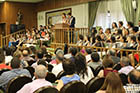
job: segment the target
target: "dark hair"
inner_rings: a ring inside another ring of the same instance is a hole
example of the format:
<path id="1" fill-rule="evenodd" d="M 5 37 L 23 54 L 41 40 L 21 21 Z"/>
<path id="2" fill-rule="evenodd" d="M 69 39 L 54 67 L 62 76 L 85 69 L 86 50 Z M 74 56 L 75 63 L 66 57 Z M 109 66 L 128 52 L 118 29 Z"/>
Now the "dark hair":
<path id="1" fill-rule="evenodd" d="M 14 70 L 14 68 L 19 68 L 20 66 L 20 64 L 21 60 L 19 58 L 15 57 L 11 60 L 11 66 Z"/>
<path id="2" fill-rule="evenodd" d="M 133 27 L 133 31 L 136 32 L 138 32 L 139 28 L 137 27 Z"/>
<path id="3" fill-rule="evenodd" d="M 116 40 L 114 36 L 111 36 L 111 40 L 114 44 L 116 41 Z"/>
<path id="4" fill-rule="evenodd" d="M 37 57 L 40 59 L 42 59 L 44 56 L 43 52 L 40 50 L 38 51 L 37 52 Z"/>
<path id="5" fill-rule="evenodd" d="M 61 14 L 64 15 L 66 18 L 66 14 L 64 13 Z"/>
<path id="6" fill-rule="evenodd" d="M 118 35 L 122 35 L 122 30 L 120 29 L 118 29 L 117 33 Z"/>
<path id="7" fill-rule="evenodd" d="M 101 41 L 101 38 L 98 34 L 96 37 L 96 40 Z"/>
<path id="8" fill-rule="evenodd" d="M 7 47 L 9 48 L 6 48 L 6 56 L 10 56 L 11 54 L 11 48 Z"/>
<path id="9" fill-rule="evenodd" d="M 4 62 L 5 58 L 5 56 L 1 54 L 0 55 L 0 63 Z"/>
<path id="10" fill-rule="evenodd" d="M 117 27 L 117 23 L 115 22 L 112 23 L 116 26 L 114 27 Z M 113 27 L 112 26 L 112 28 L 113 28 Z"/>
<path id="11" fill-rule="evenodd" d="M 76 71 L 76 69 L 75 62 L 74 62 L 70 59 L 64 59 L 62 63 L 63 69 L 66 74 L 67 75 L 71 75 L 75 73 Z"/>
<path id="12" fill-rule="evenodd" d="M 74 47 L 70 47 L 69 51 L 74 57 L 77 53 L 77 48 Z"/>
<path id="13" fill-rule="evenodd" d="M 134 27 L 134 24 L 131 22 L 126 23 L 131 26 L 129 27 Z"/>
<path id="14" fill-rule="evenodd" d="M 55 55 L 58 50 L 62 50 L 62 48 L 55 48 L 57 49 L 54 51 Z"/>
<path id="15" fill-rule="evenodd" d="M 36 48 L 33 46 L 28 47 L 30 48 L 33 54 L 36 54 Z"/>
<path id="16" fill-rule="evenodd" d="M 45 60 L 42 59 L 38 61 L 37 64 L 38 65 L 44 65 L 46 68 L 47 64 L 45 61 Z"/>
<path id="17" fill-rule="evenodd" d="M 125 41 L 123 42 L 127 42 L 127 40 L 126 36 L 124 36 L 121 38 Z"/>
<path id="18" fill-rule="evenodd" d="M 76 70 L 76 71 L 78 75 L 82 75 L 83 79 L 85 76 L 85 74 L 88 75 L 87 70 L 86 58 L 85 57 L 82 53 L 79 52 L 76 56 L 75 58 Z"/>
<path id="19" fill-rule="evenodd" d="M 87 54 L 91 54 L 92 52 L 91 48 L 86 48 L 85 50 Z"/>
<path id="20" fill-rule="evenodd" d="M 136 41 L 136 36 L 131 36 L 131 41 L 132 39 L 135 43 Z"/>
<path id="21" fill-rule="evenodd" d="M 46 47 L 41 47 L 41 51 L 42 51 L 44 55 L 47 54 L 47 50 Z"/>
<path id="22" fill-rule="evenodd" d="M 100 57 L 98 53 L 96 52 L 92 52 L 91 57 L 91 58 L 94 62 L 98 62 L 100 59 Z"/>
<path id="23" fill-rule="evenodd" d="M 128 77 L 129 77 L 131 82 L 134 84 L 140 84 L 140 72 L 136 70 L 132 70 L 128 75 Z"/>
<path id="24" fill-rule="evenodd" d="M 84 39 L 83 35 L 79 34 L 79 39 L 83 40 Z"/>
<path id="25" fill-rule="evenodd" d="M 71 16 L 73 14 L 69 13 L 67 14 Z"/>
<path id="26" fill-rule="evenodd" d="M 119 21 L 119 25 L 120 23 L 122 27 L 123 26 L 123 22 L 121 21 Z"/>

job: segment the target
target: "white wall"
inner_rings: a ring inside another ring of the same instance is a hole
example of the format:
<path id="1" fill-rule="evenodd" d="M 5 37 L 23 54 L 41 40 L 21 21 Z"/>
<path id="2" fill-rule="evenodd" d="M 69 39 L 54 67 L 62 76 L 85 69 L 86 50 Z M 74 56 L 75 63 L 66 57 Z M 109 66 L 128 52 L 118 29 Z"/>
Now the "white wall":
<path id="1" fill-rule="evenodd" d="M 38 26 L 41 25 L 46 25 L 45 20 L 46 20 L 45 17 L 45 13 L 48 12 L 52 11 L 57 10 L 69 8 L 73 9 L 72 10 L 72 14 L 76 19 L 76 26 L 75 24 L 76 28 L 82 28 L 86 27 L 84 28 L 88 27 L 88 20 L 89 16 L 87 15 L 89 15 L 88 10 L 88 3 L 84 3 L 86 4 L 81 4 L 67 7 L 56 9 L 46 11 L 38 12 L 37 15 L 38 18 L 37 19 Z"/>

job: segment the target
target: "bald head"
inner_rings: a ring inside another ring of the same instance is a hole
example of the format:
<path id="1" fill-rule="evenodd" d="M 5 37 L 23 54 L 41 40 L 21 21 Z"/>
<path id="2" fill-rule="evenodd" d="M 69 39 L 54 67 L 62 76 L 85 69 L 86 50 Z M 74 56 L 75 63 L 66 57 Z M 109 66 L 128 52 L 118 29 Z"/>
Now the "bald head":
<path id="1" fill-rule="evenodd" d="M 22 54 L 23 52 L 23 56 L 28 56 L 28 51 L 27 50 L 23 50 Z"/>
<path id="2" fill-rule="evenodd" d="M 140 72 L 138 70 L 134 70 L 132 71 L 128 74 L 128 78 L 129 78 L 131 83 L 136 84 L 140 84 Z"/>
<path id="3" fill-rule="evenodd" d="M 36 78 L 45 78 L 47 74 L 47 68 L 46 67 L 42 65 L 38 65 L 35 69 L 35 74 Z"/>

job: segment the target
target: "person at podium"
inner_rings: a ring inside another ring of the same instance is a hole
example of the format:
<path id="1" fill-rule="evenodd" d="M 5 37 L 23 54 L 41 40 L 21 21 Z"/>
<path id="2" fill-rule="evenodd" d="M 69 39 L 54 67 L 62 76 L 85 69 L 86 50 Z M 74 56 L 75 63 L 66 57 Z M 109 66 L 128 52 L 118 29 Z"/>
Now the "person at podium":
<path id="1" fill-rule="evenodd" d="M 63 23 L 67 24 L 68 22 L 68 20 L 65 13 L 63 13 L 62 16 L 62 23 Z"/>
<path id="2" fill-rule="evenodd" d="M 71 13 L 68 13 L 68 24 L 71 29 L 70 28 L 69 35 L 69 41 L 70 43 L 74 43 L 74 34 L 75 22 L 75 17 L 73 17 Z"/>

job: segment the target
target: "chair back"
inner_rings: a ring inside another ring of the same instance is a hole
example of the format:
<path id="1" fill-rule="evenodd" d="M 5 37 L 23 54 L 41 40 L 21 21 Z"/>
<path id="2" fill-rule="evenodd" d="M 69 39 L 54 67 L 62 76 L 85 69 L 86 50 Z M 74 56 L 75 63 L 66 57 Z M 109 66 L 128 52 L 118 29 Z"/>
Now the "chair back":
<path id="1" fill-rule="evenodd" d="M 48 71 L 46 78 L 45 79 L 50 82 L 52 83 L 56 83 L 55 82 L 57 79 L 55 75 L 53 73 L 49 72 Z"/>
<path id="2" fill-rule="evenodd" d="M 11 69 L 4 68 L 2 69 L 0 69 L 0 75 L 4 72 L 9 71 Z"/>
<path id="3" fill-rule="evenodd" d="M 34 68 L 29 66 L 30 67 L 24 67 L 24 69 L 26 69 L 30 72 L 32 79 L 34 76 L 35 69 Z"/>
<path id="4" fill-rule="evenodd" d="M 79 81 L 73 81 L 71 82 L 70 82 L 65 85 L 61 88 L 60 93 L 86 93 L 86 88 L 85 84 Z"/>
<path id="5" fill-rule="evenodd" d="M 58 79 L 59 79 L 67 74 L 63 71 L 62 71 L 58 73 L 57 78 Z"/>
<path id="6" fill-rule="evenodd" d="M 18 76 L 9 81 L 7 88 L 6 93 L 15 93 L 19 90 L 26 84 L 33 81 L 32 80 L 30 77 L 28 77 L 23 75 L 19 75 L 21 76 Z"/>
<path id="7" fill-rule="evenodd" d="M 52 87 L 45 86 L 47 87 L 42 87 L 36 90 L 34 93 L 58 93 L 58 90 L 56 88 Z"/>
<path id="8" fill-rule="evenodd" d="M 95 69 L 94 74 L 95 78 L 96 77 L 100 71 L 100 70 L 104 69 L 103 66 L 99 66 Z"/>
<path id="9" fill-rule="evenodd" d="M 86 85 L 87 87 L 87 93 L 94 93 L 99 90 L 102 86 L 104 82 L 105 78 L 104 78 L 97 77 L 93 78 L 89 81 L 88 82 Z"/>

